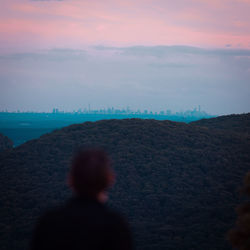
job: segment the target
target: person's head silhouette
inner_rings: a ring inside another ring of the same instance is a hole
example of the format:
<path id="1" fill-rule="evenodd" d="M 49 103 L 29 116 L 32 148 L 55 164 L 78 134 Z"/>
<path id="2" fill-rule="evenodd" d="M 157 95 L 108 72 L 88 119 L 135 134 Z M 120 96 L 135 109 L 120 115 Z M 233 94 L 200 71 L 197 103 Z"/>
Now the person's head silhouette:
<path id="1" fill-rule="evenodd" d="M 69 175 L 69 184 L 72 189 L 76 195 L 98 199 L 99 201 L 104 202 L 107 200 L 107 195 L 106 191 L 113 184 L 115 179 L 113 170 L 111 167 L 111 161 L 107 154 L 103 150 L 99 149 L 82 149 L 77 152 L 73 158 Z"/>
<path id="2" fill-rule="evenodd" d="M 104 151 L 99 149 L 88 149 L 78 151 L 73 158 L 69 175 L 69 184 L 76 196 L 72 197 L 64 204 L 48 211 L 39 219 L 34 231 L 31 243 L 31 250 L 77 250 L 81 249 L 96 250 L 104 249 L 115 250 L 132 250 L 132 239 L 129 226 L 125 218 L 117 212 L 112 210 L 106 204 L 102 204 L 107 200 L 106 190 L 114 183 L 114 173 L 111 167 L 111 163 L 110 159 Z"/>

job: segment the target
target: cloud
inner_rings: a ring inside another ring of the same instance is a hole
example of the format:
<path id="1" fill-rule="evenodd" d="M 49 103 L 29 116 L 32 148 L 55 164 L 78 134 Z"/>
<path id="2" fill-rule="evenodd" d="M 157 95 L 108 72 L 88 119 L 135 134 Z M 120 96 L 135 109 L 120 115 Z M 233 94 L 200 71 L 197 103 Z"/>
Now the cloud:
<path id="1" fill-rule="evenodd" d="M 249 10 L 250 6 L 247 1 L 225 0 L 218 1 L 198 0 L 159 0 L 155 1 L 149 0 L 129 0 L 125 1 L 119 0 L 97 1 L 72 0 L 56 1 L 23 1 L 17 0 L 5 1 L 1 0 L 0 19 L 0 46 L 2 50 L 17 48 L 23 48 L 44 49 L 58 46 L 79 48 L 83 45 L 104 44 L 112 46 L 129 46 L 139 44 L 146 45 L 177 45 L 186 44 L 191 46 L 212 47 L 225 47 L 225 44 L 231 44 L 235 48 L 241 43 L 241 48 L 247 48 L 250 37 L 250 19 Z"/>
<path id="2" fill-rule="evenodd" d="M 228 56 L 250 56 L 250 50 L 246 49 L 208 49 L 196 47 L 188 46 L 142 46 L 122 47 L 94 46 L 95 49 L 103 51 L 108 50 L 119 52 L 123 55 L 144 56 L 165 57 L 169 55 L 175 54 L 176 55 L 183 54 L 183 55 L 187 54 L 198 55 L 208 55 L 221 56 L 219 55 Z"/>
<path id="3" fill-rule="evenodd" d="M 12 61 L 19 60 L 37 60 L 54 61 L 81 60 L 87 57 L 87 52 L 84 50 L 69 49 L 61 48 L 55 48 L 57 49 L 46 50 L 38 52 L 17 53 L 15 53 L 0 55 L 0 60 L 14 60 Z"/>

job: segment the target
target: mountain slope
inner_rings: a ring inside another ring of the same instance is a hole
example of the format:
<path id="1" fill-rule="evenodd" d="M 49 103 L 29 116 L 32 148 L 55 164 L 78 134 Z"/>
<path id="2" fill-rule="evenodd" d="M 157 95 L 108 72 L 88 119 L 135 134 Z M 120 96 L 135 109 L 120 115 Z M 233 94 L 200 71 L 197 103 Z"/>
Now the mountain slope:
<path id="1" fill-rule="evenodd" d="M 137 249 L 230 249 L 225 239 L 225 234 L 234 223 L 235 216 L 234 208 L 239 202 L 237 188 L 241 185 L 243 177 L 250 167 L 250 138 L 246 133 L 240 134 L 221 129 L 217 130 L 199 126 L 195 124 L 189 124 L 166 121 L 131 119 L 123 120 L 105 120 L 74 125 L 55 131 L 36 140 L 30 141 L 2 155 L 0 159 L 0 208 L 1 220 L 0 243 L 3 249 L 25 249 L 31 236 L 31 230 L 37 217 L 45 208 L 55 205 L 70 196 L 65 181 L 72 152 L 78 147 L 85 145 L 99 145 L 106 149 L 112 156 L 118 179 L 110 195 L 110 205 L 115 207 L 127 215 L 133 228 Z"/>
<path id="2" fill-rule="evenodd" d="M 242 133 L 248 133 L 249 135 L 250 127 L 250 113 L 246 113 L 248 114 L 240 114 L 242 115 L 236 114 L 225 116 L 221 116 L 213 118 L 207 119 L 203 119 L 189 123 L 191 124 L 199 126 L 207 127 L 211 129 L 216 129 L 229 130 L 233 132 Z"/>

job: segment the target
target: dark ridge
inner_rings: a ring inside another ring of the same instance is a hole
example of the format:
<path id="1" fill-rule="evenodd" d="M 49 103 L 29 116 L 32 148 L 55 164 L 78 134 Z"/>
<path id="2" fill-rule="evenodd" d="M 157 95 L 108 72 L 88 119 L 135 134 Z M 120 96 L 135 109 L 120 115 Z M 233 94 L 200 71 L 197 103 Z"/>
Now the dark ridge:
<path id="1" fill-rule="evenodd" d="M 237 187 L 241 186 L 243 177 L 250 167 L 250 143 L 249 130 L 245 134 L 245 128 L 241 130 L 249 120 L 249 116 L 242 115 L 237 118 L 238 124 L 233 116 L 216 120 L 219 129 L 194 123 L 188 124 L 176 122 L 134 119 L 116 120 L 105 120 L 72 125 L 42 136 L 38 139 L 30 141 L 5 153 L 0 156 L 0 212 L 1 216 L 0 239 L 1 249 L 6 250 L 13 249 L 18 250 L 27 249 L 34 223 L 37 218 L 45 209 L 63 201 L 71 195 L 66 186 L 66 177 L 72 152 L 79 147 L 85 145 L 99 145 L 105 149 L 111 154 L 118 179 L 110 195 L 110 204 L 128 216 L 133 229 L 137 249 L 200 249 L 231 249 L 226 240 L 226 233 L 233 226 L 236 217 L 234 209 L 239 202 Z M 233 133 L 227 128 L 230 122 L 237 125 L 239 133 Z M 206 120 L 207 125 L 211 122 Z"/>
<path id="2" fill-rule="evenodd" d="M 244 133 L 248 133 L 249 135 L 250 127 L 250 113 L 245 113 L 247 114 L 234 114 L 226 116 L 221 116 L 213 118 L 207 119 L 203 119 L 189 123 L 191 124 L 199 126 L 207 127 L 213 129 L 217 129 L 230 130 L 233 132 Z"/>

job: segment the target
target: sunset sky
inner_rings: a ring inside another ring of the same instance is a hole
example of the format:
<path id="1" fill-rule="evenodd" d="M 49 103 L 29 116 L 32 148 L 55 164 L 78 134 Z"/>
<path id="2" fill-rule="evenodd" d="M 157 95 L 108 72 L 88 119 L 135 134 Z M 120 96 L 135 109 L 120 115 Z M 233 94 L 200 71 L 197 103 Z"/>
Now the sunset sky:
<path id="1" fill-rule="evenodd" d="M 97 108 L 109 106 L 139 108 L 149 108 L 157 111 L 170 108 L 177 111 L 201 105 L 206 111 L 216 114 L 250 112 L 250 0 L 112 0 L 42 0 L 0 0 L 0 109 L 47 111 L 55 107 L 68 110 L 82 108 L 90 103 Z"/>

